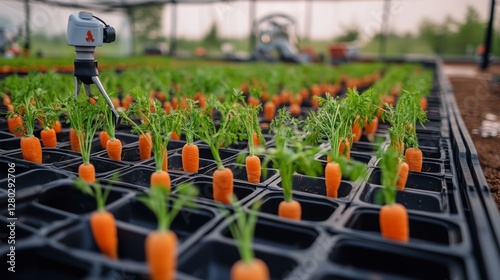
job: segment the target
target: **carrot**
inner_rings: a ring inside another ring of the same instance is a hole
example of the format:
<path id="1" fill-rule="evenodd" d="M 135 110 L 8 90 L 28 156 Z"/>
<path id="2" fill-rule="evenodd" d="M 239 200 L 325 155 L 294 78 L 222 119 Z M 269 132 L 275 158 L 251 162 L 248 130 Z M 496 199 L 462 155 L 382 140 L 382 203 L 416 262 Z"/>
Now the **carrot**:
<path id="1" fill-rule="evenodd" d="M 6 106 L 11 104 L 11 100 L 9 96 L 8 95 L 4 95 L 3 100 L 3 105 L 4 105 Z"/>
<path id="2" fill-rule="evenodd" d="M 92 234 L 97 246 L 103 254 L 110 258 L 115 260 L 118 259 L 118 239 L 115 219 L 112 213 L 108 212 L 105 208 L 105 204 L 111 188 L 107 188 L 103 194 L 101 186 L 97 183 L 93 184 L 91 188 L 89 183 L 79 178 L 73 186 L 79 189 L 84 193 L 93 196 L 96 200 L 97 210 L 92 213 L 89 219 Z M 113 177 L 117 177 L 116 173 Z"/>
<path id="3" fill-rule="evenodd" d="M 90 222 L 92 233 L 97 244 L 100 250 L 107 256 L 112 259 L 118 259 L 118 245 L 117 230 L 115 220 L 113 214 L 107 211 L 96 211 L 91 214 L 90 218 Z"/>
<path id="4" fill-rule="evenodd" d="M 133 101 L 133 97 L 129 94 L 127 94 L 122 100 L 122 107 L 127 110 L 129 109 L 131 104 Z"/>
<path id="5" fill-rule="evenodd" d="M 139 150 L 140 158 L 141 160 L 145 160 L 151 157 L 152 147 L 152 143 L 151 134 L 148 132 L 145 133 L 140 135 L 139 136 Z"/>
<path id="6" fill-rule="evenodd" d="M 8 126 L 10 133 L 14 134 L 17 137 L 19 137 L 23 135 L 23 131 L 24 129 L 23 125 L 23 121 L 21 117 L 19 115 L 15 114 L 16 115 L 10 115 L 8 118 Z"/>
<path id="7" fill-rule="evenodd" d="M 245 161 L 248 180 L 249 182 L 254 183 L 260 183 L 261 171 L 261 162 L 259 157 L 254 155 L 250 155 L 248 156 L 247 156 Z"/>
<path id="8" fill-rule="evenodd" d="M 370 142 L 373 142 L 375 138 L 375 134 L 377 130 L 378 126 L 379 119 L 376 117 L 372 119 L 370 123 L 366 122 L 364 128 L 365 128 L 365 132 L 367 137 Z"/>
<path id="9" fill-rule="evenodd" d="M 93 105 L 95 105 L 97 102 L 97 100 L 92 97 L 89 97 L 88 100 L 88 102 L 92 104 Z"/>
<path id="10" fill-rule="evenodd" d="M 78 171 L 79 177 L 83 180 L 88 183 L 95 183 L 95 168 L 93 164 L 89 163 L 83 163 L 79 165 Z"/>
<path id="11" fill-rule="evenodd" d="M 309 90 L 306 88 L 301 88 L 299 92 L 299 93 L 303 100 L 309 99 L 310 95 Z"/>
<path id="12" fill-rule="evenodd" d="M 339 155 L 343 155 L 348 159 L 350 159 L 350 142 L 348 139 L 344 139 L 340 141 L 339 146 Z"/>
<path id="13" fill-rule="evenodd" d="M 57 138 L 55 130 L 51 128 L 44 128 L 40 133 L 40 134 L 42 141 L 44 147 L 50 147 L 55 148 L 57 145 Z"/>
<path id="14" fill-rule="evenodd" d="M 421 150 L 417 148 L 412 147 L 405 150 L 405 160 L 409 167 L 409 171 L 420 172 L 421 172 L 422 168 L 423 160 L 423 155 Z"/>
<path id="15" fill-rule="evenodd" d="M 280 93 L 279 98 L 280 96 L 280 103 L 284 105 L 289 105 L 291 100 L 291 94 L 290 92 L 286 90 L 282 90 Z"/>
<path id="16" fill-rule="evenodd" d="M 280 96 L 275 94 L 276 95 L 273 95 L 271 99 L 273 104 L 276 106 L 274 107 L 277 107 L 281 105 L 281 103 Z"/>
<path id="17" fill-rule="evenodd" d="M 338 192 L 341 182 L 342 176 L 341 169 L 339 164 L 334 162 L 328 162 L 325 167 L 325 176 L 326 194 L 328 197 L 337 198 L 338 196 Z"/>
<path id="18" fill-rule="evenodd" d="M 300 105 L 294 103 L 289 106 L 290 113 L 293 115 L 291 116 L 299 116 L 301 112 L 301 109 Z"/>
<path id="19" fill-rule="evenodd" d="M 427 97 L 423 96 L 425 97 L 421 97 L 420 102 L 420 107 L 422 111 L 426 111 L 428 104 L 428 102 Z"/>
<path id="20" fill-rule="evenodd" d="M 215 201 L 227 204 L 231 203 L 233 192 L 233 173 L 231 169 L 227 168 L 218 169 L 213 172 L 213 196 Z"/>
<path id="21" fill-rule="evenodd" d="M 172 103 L 168 101 L 166 103 L 165 101 L 163 107 L 166 113 L 169 114 L 171 113 L 172 105 Z"/>
<path id="22" fill-rule="evenodd" d="M 380 227 L 381 231 L 381 235 L 385 238 L 406 243 L 409 241 L 409 223 L 408 214 L 406 208 L 402 205 L 398 203 L 389 204 L 382 206 L 380 211 L 379 218 Z"/>
<path id="23" fill-rule="evenodd" d="M 122 148 L 122 144 L 121 140 L 114 138 L 112 138 L 108 140 L 106 144 L 106 148 L 109 158 L 114 160 L 117 161 L 121 161 Z"/>
<path id="24" fill-rule="evenodd" d="M 269 92 L 264 90 L 262 93 L 261 98 L 262 102 L 264 102 L 264 103 L 269 101 Z"/>
<path id="25" fill-rule="evenodd" d="M 110 135 L 105 131 L 104 130 L 99 133 L 100 144 L 103 149 L 105 149 L 107 148 L 107 144 L 110 139 Z"/>
<path id="26" fill-rule="evenodd" d="M 361 138 L 362 134 L 362 130 L 360 126 L 359 126 L 357 121 L 356 120 L 353 124 L 352 129 L 353 138 L 353 142 L 358 142 Z"/>
<path id="27" fill-rule="evenodd" d="M 53 128 L 54 129 L 56 133 L 61 133 L 62 131 L 62 125 L 60 121 L 58 120 L 56 120 L 54 125 Z"/>
<path id="28" fill-rule="evenodd" d="M 113 98 L 112 99 L 112 103 L 114 107 L 114 108 L 118 108 L 121 107 L 121 103 L 119 98 L 115 97 Z"/>
<path id="29" fill-rule="evenodd" d="M 40 141 L 39 139 L 33 136 L 26 136 L 21 138 L 21 140 L 20 144 L 22 153 L 24 160 L 30 161 L 36 163 L 42 163 L 42 151 Z"/>
<path id="30" fill-rule="evenodd" d="M 247 102 L 249 104 L 254 107 L 259 105 L 260 103 L 260 102 L 259 98 L 253 96 L 249 96 Z"/>
<path id="31" fill-rule="evenodd" d="M 398 172 L 397 189 L 400 190 L 404 190 L 405 188 L 405 187 L 409 173 L 409 165 L 405 162 L 404 161 L 400 163 L 398 167 Z"/>
<path id="32" fill-rule="evenodd" d="M 311 104 L 312 108 L 316 109 L 319 108 L 319 100 L 313 96 L 313 98 L 311 100 Z"/>
<path id="33" fill-rule="evenodd" d="M 179 103 L 179 101 L 177 97 L 173 97 L 171 100 L 171 104 L 173 109 L 178 109 Z"/>
<path id="34" fill-rule="evenodd" d="M 321 94 L 321 89 L 318 84 L 313 84 L 310 88 L 311 94 L 314 96 L 320 96 Z"/>
<path id="35" fill-rule="evenodd" d="M 78 135 L 77 134 L 75 129 L 73 128 L 71 128 L 70 131 L 70 140 L 71 150 L 77 152 L 81 152 L 80 144 Z"/>
<path id="36" fill-rule="evenodd" d="M 302 212 L 301 205 L 298 201 L 292 199 L 292 200 L 288 201 L 284 200 L 279 203 L 278 212 L 278 216 L 294 220 L 300 221 Z"/>
<path id="37" fill-rule="evenodd" d="M 171 139 L 174 140 L 180 140 L 181 138 L 179 134 L 177 134 L 174 130 L 171 134 Z"/>
<path id="38" fill-rule="evenodd" d="M 184 205 L 195 207 L 194 200 L 199 191 L 191 185 L 184 185 L 180 184 L 178 188 L 179 195 L 173 203 L 172 207 L 167 207 L 166 202 L 171 192 L 163 188 L 151 188 L 146 196 L 137 196 L 138 200 L 142 202 L 156 215 L 158 223 L 157 229 L 149 233 L 144 243 L 146 259 L 152 280 L 174 280 L 177 261 L 177 254 L 178 240 L 176 235 L 170 228 L 173 221 Z"/>
<path id="39" fill-rule="evenodd" d="M 187 144 L 187 143 L 183 146 L 182 151 L 182 160 L 183 170 L 186 172 L 190 172 L 197 173 L 199 169 L 199 149 L 197 145 L 193 144 Z"/>
<path id="40" fill-rule="evenodd" d="M 150 179 L 150 183 L 151 187 L 161 187 L 170 190 L 171 186 L 171 181 L 168 172 L 161 170 L 160 170 L 153 173 L 152 174 Z"/>
<path id="41" fill-rule="evenodd" d="M 253 142 L 254 147 L 256 147 L 260 145 L 260 139 L 258 134 L 256 134 L 258 133 L 254 131 L 252 134 Z"/>
<path id="42" fill-rule="evenodd" d="M 270 279 L 269 269 L 266 264 L 261 259 L 253 258 L 250 262 L 246 262 L 242 260 L 240 260 L 233 264 L 231 271 L 231 280 L 266 280 Z"/>
<path id="43" fill-rule="evenodd" d="M 273 102 L 269 101 L 265 103 L 264 108 L 264 120 L 269 121 L 271 121 L 274 117 L 276 113 L 276 106 Z"/>
<path id="44" fill-rule="evenodd" d="M 166 231 L 154 231 L 149 234 L 146 239 L 145 244 L 146 259 L 151 273 L 151 278 L 154 280 L 161 280 L 174 279 L 177 261 L 176 256 L 178 241 L 177 237 L 173 231 L 170 230 Z"/>

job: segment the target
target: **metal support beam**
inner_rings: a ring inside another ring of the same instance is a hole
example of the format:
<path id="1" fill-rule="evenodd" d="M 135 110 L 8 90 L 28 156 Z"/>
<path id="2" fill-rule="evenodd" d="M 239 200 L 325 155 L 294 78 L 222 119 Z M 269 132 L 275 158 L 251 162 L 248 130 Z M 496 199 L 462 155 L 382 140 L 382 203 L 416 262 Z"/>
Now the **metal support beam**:
<path id="1" fill-rule="evenodd" d="M 128 17 L 130 26 L 131 46 L 130 54 L 133 56 L 136 55 L 136 43 L 135 20 L 133 14 L 133 7 L 129 7 L 126 9 L 126 13 Z"/>
<path id="2" fill-rule="evenodd" d="M 382 59 L 385 57 L 388 31 L 389 25 L 389 19 L 390 15 L 389 14 L 390 10 L 391 0 L 385 0 L 384 5 L 383 15 L 382 22 L 380 37 L 379 46 L 379 58 Z"/>
<path id="3" fill-rule="evenodd" d="M 305 28 L 304 37 L 304 41 L 306 41 L 310 42 L 311 38 L 311 31 L 312 23 L 311 25 L 312 17 L 312 0 L 307 0 L 306 4 L 305 17 L 305 23 L 304 30 Z"/>
<path id="4" fill-rule="evenodd" d="M 490 16 L 486 32 L 485 34 L 484 49 L 482 60 L 481 67 L 482 70 L 486 70 L 488 68 L 489 64 L 489 58 L 491 50 L 491 45 L 493 34 L 494 13 L 495 9 L 495 0 L 491 0 Z"/>
<path id="5" fill-rule="evenodd" d="M 249 45 L 249 52 L 252 53 L 253 53 L 256 44 L 256 40 L 253 27 L 254 27 L 255 20 L 256 14 L 256 0 L 250 0 L 249 14 L 250 26 Z"/>
<path id="6" fill-rule="evenodd" d="M 30 52 L 30 41 L 31 37 L 30 22 L 30 5 L 29 0 L 26 0 L 24 1 L 25 5 L 25 31 L 24 50 L 24 57 L 28 57 Z"/>
<path id="7" fill-rule="evenodd" d="M 177 24 L 177 2 L 172 2 L 174 3 L 170 4 L 171 10 L 171 17 L 170 36 L 170 42 L 169 55 L 174 56 L 176 52 L 177 44 L 176 38 Z"/>

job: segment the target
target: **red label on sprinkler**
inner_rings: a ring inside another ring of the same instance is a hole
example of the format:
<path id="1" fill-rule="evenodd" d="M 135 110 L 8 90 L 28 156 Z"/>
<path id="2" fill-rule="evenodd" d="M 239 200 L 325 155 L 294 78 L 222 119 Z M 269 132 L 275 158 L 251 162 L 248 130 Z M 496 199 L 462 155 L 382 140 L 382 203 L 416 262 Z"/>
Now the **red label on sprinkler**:
<path id="1" fill-rule="evenodd" d="M 87 36 L 86 41 L 89 42 L 94 42 L 93 34 L 92 34 L 91 30 L 88 30 L 87 32 Z"/>

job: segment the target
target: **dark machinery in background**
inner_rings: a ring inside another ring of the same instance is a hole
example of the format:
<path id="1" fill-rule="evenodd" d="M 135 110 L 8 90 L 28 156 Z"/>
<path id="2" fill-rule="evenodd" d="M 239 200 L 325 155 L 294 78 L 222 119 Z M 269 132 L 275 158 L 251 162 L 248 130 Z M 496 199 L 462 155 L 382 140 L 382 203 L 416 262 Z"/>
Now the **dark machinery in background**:
<path id="1" fill-rule="evenodd" d="M 301 56 L 296 46 L 298 39 L 296 35 L 296 23 L 293 18 L 285 14 L 274 13 L 266 16 L 254 22 L 252 29 L 252 35 L 258 39 L 252 55 L 253 60 L 275 61 L 294 62 L 296 63 L 307 62 L 307 57 Z"/>

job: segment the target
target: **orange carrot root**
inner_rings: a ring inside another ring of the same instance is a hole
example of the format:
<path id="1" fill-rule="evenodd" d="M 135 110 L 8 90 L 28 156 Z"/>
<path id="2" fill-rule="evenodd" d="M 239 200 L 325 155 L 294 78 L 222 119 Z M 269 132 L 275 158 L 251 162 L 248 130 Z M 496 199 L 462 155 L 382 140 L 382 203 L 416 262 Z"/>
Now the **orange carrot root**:
<path id="1" fill-rule="evenodd" d="M 260 183 L 261 171 L 261 162 L 259 157 L 254 155 L 252 156 L 247 156 L 245 161 L 246 165 L 246 169 L 247 173 L 248 181 L 252 183 Z"/>
<path id="2" fill-rule="evenodd" d="M 396 203 L 392 205 L 386 205 L 382 206 L 379 216 L 379 221 L 380 225 L 381 233 L 383 237 L 389 239 L 399 241 L 406 243 L 409 241 L 409 220 L 407 211 L 405 207 L 400 204 Z"/>
<path id="3" fill-rule="evenodd" d="M 151 187 L 162 187 L 168 190 L 171 188 L 171 181 L 168 172 L 161 170 L 163 171 L 157 171 L 152 173 L 151 176 L 150 183 Z"/>
<path id="4" fill-rule="evenodd" d="M 42 163 L 42 151 L 41 144 L 39 139 L 33 136 L 30 136 L 26 137 L 22 137 L 20 141 L 21 141 L 20 144 L 22 153 L 24 160 L 30 161 L 36 163 Z"/>
<path id="5" fill-rule="evenodd" d="M 152 147 L 152 142 L 151 135 L 149 132 L 144 134 L 139 135 L 139 149 L 140 159 L 143 160 L 149 159 L 151 157 Z"/>
<path id="6" fill-rule="evenodd" d="M 417 172 L 421 172 L 423 163 L 423 154 L 421 150 L 420 149 L 411 147 L 411 148 L 406 149 L 405 154 L 405 160 L 409 167 L 409 171 Z"/>
<path id="7" fill-rule="evenodd" d="M 114 160 L 117 161 L 121 161 L 122 149 L 122 144 L 120 140 L 115 138 L 116 139 L 109 139 L 106 144 L 106 149 L 109 157 Z"/>
<path id="8" fill-rule="evenodd" d="M 101 252 L 107 256 L 112 259 L 118 259 L 118 243 L 117 230 L 114 216 L 110 212 L 105 211 L 101 212 L 95 212 L 91 214 L 90 221 L 91 229 L 95 240 Z"/>
<path id="9" fill-rule="evenodd" d="M 57 138 L 55 130 L 51 128 L 49 129 L 45 128 L 47 129 L 43 129 L 40 133 L 40 135 L 44 147 L 49 147 L 53 148 L 57 147 Z"/>
<path id="10" fill-rule="evenodd" d="M 88 183 L 95 183 L 95 169 L 94 165 L 90 163 L 88 164 L 83 163 L 79 165 L 78 171 L 79 177 L 83 180 Z"/>
<path id="11" fill-rule="evenodd" d="M 404 190 L 408 178 L 409 172 L 409 167 L 407 163 L 406 162 L 402 162 L 399 164 L 398 171 L 398 175 L 397 186 L 398 190 Z"/>
<path id="12" fill-rule="evenodd" d="M 146 257 L 152 280 L 174 280 L 177 263 L 177 251 L 178 241 L 177 237 L 173 231 L 169 230 L 165 232 L 153 231 L 148 235 L 145 241 L 145 249 Z"/>
<path id="13" fill-rule="evenodd" d="M 247 263 L 242 260 L 240 260 L 233 264 L 231 271 L 231 280 L 270 280 L 270 275 L 268 266 L 262 260 L 258 259 L 253 259 L 251 263 Z"/>
<path id="14" fill-rule="evenodd" d="M 186 144 L 183 146 L 182 153 L 182 160 L 183 170 L 186 172 L 191 172 L 195 173 L 198 172 L 199 168 L 199 149 L 197 145 L 191 144 Z"/>
<path id="15" fill-rule="evenodd" d="M 218 169 L 213 173 L 213 197 L 215 201 L 220 202 L 226 204 L 230 204 L 232 199 L 234 179 L 232 170 L 228 168 Z"/>
<path id="16" fill-rule="evenodd" d="M 292 200 L 288 202 L 284 200 L 280 202 L 278 209 L 278 216 L 294 220 L 300 221 L 301 219 L 302 212 L 301 208 L 301 204 L 297 201 L 296 200 Z"/>
<path id="17" fill-rule="evenodd" d="M 110 139 L 110 138 L 109 134 L 105 131 L 101 131 L 99 134 L 99 138 L 101 147 L 104 149 L 106 149 L 107 145 L 107 143 Z"/>
<path id="18" fill-rule="evenodd" d="M 326 193 L 327 197 L 338 198 L 338 191 L 341 183 L 342 175 L 340 167 L 341 166 L 337 163 L 333 162 L 328 162 L 325 167 L 325 177 Z"/>

